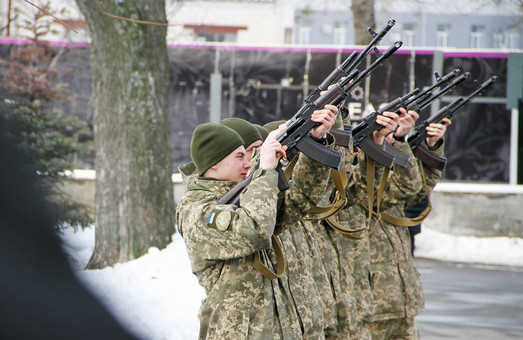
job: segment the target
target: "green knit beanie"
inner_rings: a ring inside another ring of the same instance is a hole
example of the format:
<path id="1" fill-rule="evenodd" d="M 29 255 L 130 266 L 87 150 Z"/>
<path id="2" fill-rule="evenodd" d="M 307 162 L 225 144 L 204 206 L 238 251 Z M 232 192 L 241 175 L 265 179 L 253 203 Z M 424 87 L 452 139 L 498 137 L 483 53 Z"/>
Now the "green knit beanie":
<path id="1" fill-rule="evenodd" d="M 286 120 L 276 120 L 278 121 L 273 121 L 265 124 L 263 127 L 264 128 L 268 131 L 271 132 L 275 130 L 279 127 L 279 125 L 286 123 Z"/>
<path id="2" fill-rule="evenodd" d="M 216 164 L 227 156 L 241 145 L 245 145 L 243 140 L 239 134 L 232 129 L 224 125 L 211 123 L 204 123 L 197 126 L 193 133 L 191 141 L 190 152 L 191 157 L 198 170 L 198 175 L 202 175 L 212 166 Z"/>
<path id="3" fill-rule="evenodd" d="M 246 148 L 251 145 L 254 141 L 262 140 L 262 137 L 256 128 L 249 122 L 243 119 L 237 118 L 226 118 L 219 123 L 226 126 L 235 131 L 241 136 L 245 143 Z"/>
<path id="4" fill-rule="evenodd" d="M 256 128 L 260 134 L 262 138 L 262 141 L 265 141 L 269 133 L 269 131 L 260 125 L 258 124 L 253 124 L 254 128 L 255 126 Z"/>

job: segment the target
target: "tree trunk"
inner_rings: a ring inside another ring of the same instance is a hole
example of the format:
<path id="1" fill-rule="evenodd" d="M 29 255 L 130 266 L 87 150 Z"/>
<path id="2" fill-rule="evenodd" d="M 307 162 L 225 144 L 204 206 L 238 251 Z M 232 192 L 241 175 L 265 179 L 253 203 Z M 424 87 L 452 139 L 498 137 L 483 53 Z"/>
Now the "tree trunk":
<path id="1" fill-rule="evenodd" d="M 104 15 L 102 11 L 126 18 L 153 22 L 166 23 L 165 12 L 165 0 L 143 1 L 124 1 L 119 4 L 107 1 L 75 0 L 86 19 L 92 40 L 91 57 L 94 116 L 94 133 L 96 157 L 95 250 L 86 268 L 95 269 L 140 257 L 151 247 L 163 248 L 169 243 L 174 232 L 174 207 L 171 154 L 169 145 L 168 96 L 169 68 L 166 43 L 166 27 L 125 21 Z"/>
<path id="2" fill-rule="evenodd" d="M 352 0 L 351 8 L 353 15 L 355 38 L 355 45 L 366 45 L 373 39 L 368 32 L 368 28 L 370 27 L 374 29 L 376 24 L 375 20 L 374 11 L 374 0 Z"/>

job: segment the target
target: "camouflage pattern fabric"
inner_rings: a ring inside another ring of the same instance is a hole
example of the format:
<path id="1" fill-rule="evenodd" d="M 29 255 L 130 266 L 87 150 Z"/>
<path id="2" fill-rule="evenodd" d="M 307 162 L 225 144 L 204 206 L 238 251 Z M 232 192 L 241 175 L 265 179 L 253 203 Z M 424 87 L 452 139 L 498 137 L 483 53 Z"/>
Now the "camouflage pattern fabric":
<path id="1" fill-rule="evenodd" d="M 395 339 L 403 339 L 416 340 L 420 339 L 420 337 L 413 317 L 405 317 L 407 318 L 396 319 L 392 319 L 377 321 L 369 325 L 370 331 L 372 334 L 372 340 Z"/>
<path id="2" fill-rule="evenodd" d="M 330 315 L 325 327 L 325 333 L 326 337 L 336 339 L 349 339 L 349 330 L 354 325 L 355 319 L 355 308 L 352 289 L 342 284 L 346 279 L 345 275 L 353 275 L 344 271 L 342 261 L 344 254 L 342 254 L 341 235 L 335 231 L 323 221 L 314 221 L 307 224 L 314 232 L 318 246 L 323 269 L 328 277 L 324 284 L 324 288 L 323 301 L 326 315 Z M 345 148 L 338 148 L 344 155 L 345 163 L 345 171 L 349 177 L 352 170 L 352 153 L 345 153 Z M 330 181 L 324 197 L 319 206 L 327 206 L 334 192 L 334 183 Z"/>
<path id="3" fill-rule="evenodd" d="M 333 302 L 329 301 L 329 296 L 333 301 L 330 286 L 326 284 L 327 276 L 319 255 L 319 248 L 316 233 L 311 231 L 310 222 L 299 221 L 282 231 L 278 236 L 283 246 L 287 262 L 286 274 L 289 289 L 295 302 L 299 320 L 303 330 L 304 339 L 323 339 L 325 335 L 325 330 L 329 331 L 335 327 L 334 323 L 332 306 Z M 293 172 L 293 181 L 297 181 L 300 171 L 296 166 Z M 331 147 L 335 141 L 329 134 L 328 141 Z"/>
<path id="4" fill-rule="evenodd" d="M 363 237 L 362 239 L 354 240 L 347 238 L 343 238 L 342 243 L 343 264 L 346 273 L 352 272 L 352 276 L 344 276 L 345 280 L 344 285 L 352 288 L 356 308 L 355 327 L 351 328 L 351 337 L 360 339 L 369 337 L 368 324 L 374 320 L 374 296 L 372 292 L 371 257 L 371 249 L 373 245 L 368 237 Z M 350 180 L 346 188 L 346 194 L 349 199 L 348 206 L 337 215 L 338 222 L 343 223 L 354 229 L 372 228 L 375 223 L 374 219 L 368 226 L 368 213 L 363 207 L 368 206 L 367 171 L 367 157 L 361 152 L 358 156 L 358 165 L 354 167 Z M 415 177 L 409 185 L 398 179 L 405 176 L 405 170 L 398 168 L 388 178 L 384 196 L 389 198 L 380 203 L 380 210 L 388 207 L 392 201 L 390 191 L 397 190 L 411 195 L 420 189 L 420 176 Z M 375 193 L 380 184 L 384 169 L 377 164 L 374 175 Z M 412 160 L 411 168 L 416 166 L 416 162 Z M 377 205 L 375 200 L 373 209 L 377 210 Z M 359 236 L 366 236 L 366 232 L 362 232 Z M 410 153 L 410 150 L 404 149 L 402 151 Z"/>
<path id="5" fill-rule="evenodd" d="M 271 249 L 271 235 L 285 230 L 294 224 L 308 211 L 314 208 L 317 202 L 323 195 L 329 173 L 325 167 L 301 155 L 295 169 L 296 175 L 289 190 L 279 194 L 277 188 L 277 172 L 273 170 L 256 170 L 253 180 L 240 197 L 241 207 L 217 204 L 218 199 L 237 183 L 197 177 L 194 182 L 185 177 L 183 182 L 188 184 L 187 191 L 177 208 L 176 216 L 178 229 L 185 242 L 193 270 L 208 296 L 202 302 L 199 314 L 200 324 L 200 339 L 304 339 L 302 324 L 298 316 L 296 304 L 290 291 L 286 275 L 271 281 L 260 274 L 253 266 L 254 253 L 263 249 Z M 274 263 L 273 252 L 269 251 L 270 257 L 268 267 Z"/>
<path id="6" fill-rule="evenodd" d="M 410 248 L 410 236 L 407 227 L 395 225 L 382 221 L 370 237 L 371 245 L 371 268 L 372 288 L 374 301 L 375 321 L 370 327 L 373 338 L 380 339 L 396 338 L 417 339 L 418 335 L 413 318 L 424 310 L 424 294 L 422 284 L 413 259 Z M 404 173 L 398 170 L 398 176 L 393 176 L 396 184 L 389 191 L 384 199 L 384 206 L 388 208 L 387 213 L 396 217 L 404 218 L 403 210 L 407 206 L 416 202 L 430 192 L 441 176 L 441 171 L 420 166 L 420 162 L 413 156 L 408 168 Z M 412 188 L 419 187 L 418 191 L 409 195 L 405 187 Z M 425 183 L 422 182 L 420 170 L 422 167 L 426 177 Z M 436 151 L 442 157 L 443 145 Z M 413 182 L 418 180 L 419 184 Z M 403 186 L 399 183 L 403 181 Z"/>
<path id="7" fill-rule="evenodd" d="M 310 245 L 306 240 L 304 229 L 298 224 L 287 229 L 278 235 L 280 239 L 285 256 L 287 266 L 286 271 L 287 284 L 296 304 L 297 313 L 303 329 L 304 337 L 310 339 L 318 339 L 323 338 L 324 330 L 324 311 L 321 298 L 313 274 L 314 258 L 312 257 Z"/>
<path id="8" fill-rule="evenodd" d="M 308 256 L 312 259 L 312 274 L 322 304 L 324 319 L 324 323 L 323 325 L 325 336 L 336 335 L 338 322 L 336 303 L 334 292 L 329 276 L 322 260 L 323 256 L 318 238 L 318 228 L 321 227 L 318 222 L 306 221 L 301 221 L 304 232 L 305 239 L 307 243 L 310 252 Z"/>

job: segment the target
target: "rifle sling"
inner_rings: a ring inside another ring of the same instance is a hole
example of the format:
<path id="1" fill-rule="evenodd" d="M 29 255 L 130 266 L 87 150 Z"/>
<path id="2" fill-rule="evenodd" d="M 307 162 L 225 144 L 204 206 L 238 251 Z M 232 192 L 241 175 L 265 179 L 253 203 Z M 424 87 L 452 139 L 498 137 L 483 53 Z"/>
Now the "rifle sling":
<path id="1" fill-rule="evenodd" d="M 345 172 L 331 169 L 331 178 L 333 179 L 336 189 L 336 194 L 333 202 L 331 205 L 323 207 L 317 207 L 308 213 L 309 216 L 302 219 L 306 221 L 323 220 L 328 218 L 334 215 L 340 211 L 347 203 L 347 199 L 345 195 L 345 187 L 348 182 L 347 176 Z"/>
<path id="2" fill-rule="evenodd" d="M 382 213 L 381 216 L 384 221 L 400 226 L 404 226 L 408 227 L 417 225 L 421 223 L 422 221 L 426 219 L 432 208 L 431 204 L 429 199 L 429 203 L 426 209 L 422 212 L 421 212 L 419 216 L 412 218 L 400 218 L 392 216 L 386 213 Z M 427 182 L 423 166 L 422 161 L 418 159 L 418 167 L 419 167 L 424 187 L 427 183 Z"/>
<path id="3" fill-rule="evenodd" d="M 335 214 L 345 206 L 347 200 L 345 194 L 345 187 L 348 181 L 345 171 L 339 171 L 331 168 L 331 176 L 334 182 L 335 186 L 337 190 L 336 196 L 334 202 L 330 206 L 322 207 L 317 207 L 308 213 L 315 216 L 303 218 L 302 220 L 308 221 L 324 219 Z M 295 157 L 288 165 L 285 170 L 285 176 L 287 180 L 291 179 L 293 170 L 297 161 L 298 157 Z"/>
<path id="4" fill-rule="evenodd" d="M 281 246 L 280 242 L 276 236 L 272 235 L 271 238 L 272 245 L 275 253 L 277 264 L 277 269 L 276 273 L 268 267 L 265 263 L 269 263 L 269 257 L 266 249 L 261 250 L 254 254 L 254 261 L 253 265 L 263 276 L 271 280 L 281 277 L 285 271 L 285 260 Z M 264 260 L 261 260 L 262 255 Z"/>
<path id="5" fill-rule="evenodd" d="M 385 221 L 387 222 L 395 225 L 408 227 L 415 226 L 421 223 L 427 217 L 431 210 L 431 206 L 429 202 L 429 206 L 418 216 L 413 218 L 406 218 L 408 217 L 403 218 L 395 217 L 386 213 L 381 213 L 381 218 Z"/>
<path id="6" fill-rule="evenodd" d="M 335 220 L 334 216 L 330 216 L 325 219 L 329 226 L 344 236 L 348 238 L 356 240 L 361 239 L 371 234 L 380 220 L 379 215 L 380 205 L 385 189 L 386 184 L 390 170 L 385 168 L 377 194 L 376 213 L 371 208 L 370 212 L 368 208 L 361 204 L 360 205 L 368 214 L 368 221 L 366 227 L 355 229 L 351 229 L 344 226 Z M 367 190 L 368 207 L 374 207 L 374 185 L 375 163 L 370 157 L 367 157 Z M 373 215 L 377 219 L 376 223 L 372 227 L 370 227 Z M 356 233 L 364 232 L 366 229 L 368 233 L 356 236 Z"/>

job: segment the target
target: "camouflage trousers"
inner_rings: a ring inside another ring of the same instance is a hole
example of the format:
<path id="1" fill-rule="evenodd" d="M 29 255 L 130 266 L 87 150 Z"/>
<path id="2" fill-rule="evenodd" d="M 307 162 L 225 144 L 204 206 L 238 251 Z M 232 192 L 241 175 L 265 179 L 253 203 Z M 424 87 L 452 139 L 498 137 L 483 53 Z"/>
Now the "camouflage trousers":
<path id="1" fill-rule="evenodd" d="M 350 335 L 350 339 L 365 340 L 371 340 L 371 335 L 369 329 L 369 327 L 370 323 L 365 321 L 359 321 L 356 326 L 354 330 L 351 331 Z"/>
<path id="2" fill-rule="evenodd" d="M 420 339 L 418 331 L 416 327 L 415 322 L 413 317 L 407 317 L 405 318 L 392 319 L 377 321 L 373 322 L 369 324 L 369 329 L 373 340 L 418 340 Z"/>

